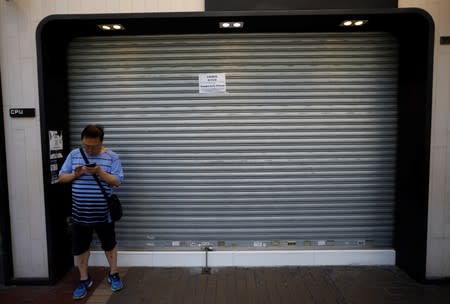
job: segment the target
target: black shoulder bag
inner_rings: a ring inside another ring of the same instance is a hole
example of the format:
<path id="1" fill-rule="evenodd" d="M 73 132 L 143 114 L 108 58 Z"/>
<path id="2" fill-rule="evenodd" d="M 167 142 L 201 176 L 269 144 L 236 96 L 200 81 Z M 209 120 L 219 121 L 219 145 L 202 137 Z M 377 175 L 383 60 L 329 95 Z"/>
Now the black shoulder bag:
<path id="1" fill-rule="evenodd" d="M 108 204 L 109 209 L 112 221 L 119 221 L 121 218 L 123 214 L 121 202 L 116 194 L 108 195 L 105 190 L 98 177 L 96 173 L 93 176 L 100 188 Z M 86 156 L 83 149 L 80 146 L 80 152 L 86 164 L 89 164 L 89 161 Z"/>

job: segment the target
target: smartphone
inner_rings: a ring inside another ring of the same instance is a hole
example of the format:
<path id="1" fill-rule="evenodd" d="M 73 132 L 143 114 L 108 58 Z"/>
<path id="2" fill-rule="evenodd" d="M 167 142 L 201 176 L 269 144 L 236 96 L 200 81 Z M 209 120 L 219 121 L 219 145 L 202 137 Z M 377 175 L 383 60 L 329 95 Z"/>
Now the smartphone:
<path id="1" fill-rule="evenodd" d="M 85 165 L 87 167 L 95 167 L 96 165 L 96 163 L 90 163 Z"/>

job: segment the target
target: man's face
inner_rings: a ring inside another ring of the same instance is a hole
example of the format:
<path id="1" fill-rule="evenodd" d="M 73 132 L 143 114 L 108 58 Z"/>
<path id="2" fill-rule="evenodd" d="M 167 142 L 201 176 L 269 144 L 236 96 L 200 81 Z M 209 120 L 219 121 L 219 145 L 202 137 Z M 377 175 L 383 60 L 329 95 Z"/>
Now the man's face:
<path id="1" fill-rule="evenodd" d="M 96 156 L 96 155 L 100 154 L 102 147 L 102 143 L 100 140 L 100 138 L 96 138 L 84 137 L 82 140 L 82 144 L 83 148 L 86 152 L 88 154 L 92 156 Z"/>

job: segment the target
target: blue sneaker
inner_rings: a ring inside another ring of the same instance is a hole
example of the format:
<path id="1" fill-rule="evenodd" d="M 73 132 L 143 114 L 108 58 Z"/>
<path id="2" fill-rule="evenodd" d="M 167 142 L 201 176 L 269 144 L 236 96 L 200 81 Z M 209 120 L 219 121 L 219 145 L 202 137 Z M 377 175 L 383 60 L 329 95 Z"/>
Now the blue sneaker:
<path id="1" fill-rule="evenodd" d="M 108 278 L 107 280 L 110 285 L 111 283 L 111 290 L 114 292 L 121 290 L 123 288 L 123 284 L 120 278 L 119 273 L 114 273 L 116 274 L 108 274 Z"/>
<path id="2" fill-rule="evenodd" d="M 73 295 L 73 299 L 76 300 L 82 299 L 87 296 L 88 290 L 93 284 L 93 281 L 91 277 L 87 277 L 89 278 L 85 280 L 80 280 L 76 289 L 74 290 Z"/>

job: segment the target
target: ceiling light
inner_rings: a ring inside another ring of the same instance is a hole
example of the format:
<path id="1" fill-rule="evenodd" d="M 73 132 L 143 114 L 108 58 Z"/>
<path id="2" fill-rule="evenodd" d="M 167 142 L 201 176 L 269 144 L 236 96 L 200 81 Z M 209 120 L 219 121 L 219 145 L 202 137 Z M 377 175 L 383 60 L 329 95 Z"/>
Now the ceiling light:
<path id="1" fill-rule="evenodd" d="M 220 22 L 219 25 L 220 28 L 243 28 L 243 24 L 245 24 L 242 22 Z"/>
<path id="2" fill-rule="evenodd" d="M 125 28 L 120 24 L 99 24 L 98 27 L 103 30 L 105 31 L 116 30 L 125 30 Z"/>
<path id="3" fill-rule="evenodd" d="M 356 26 L 361 26 L 367 23 L 369 21 L 367 20 L 345 20 L 341 22 L 339 26 L 343 27 Z"/>

